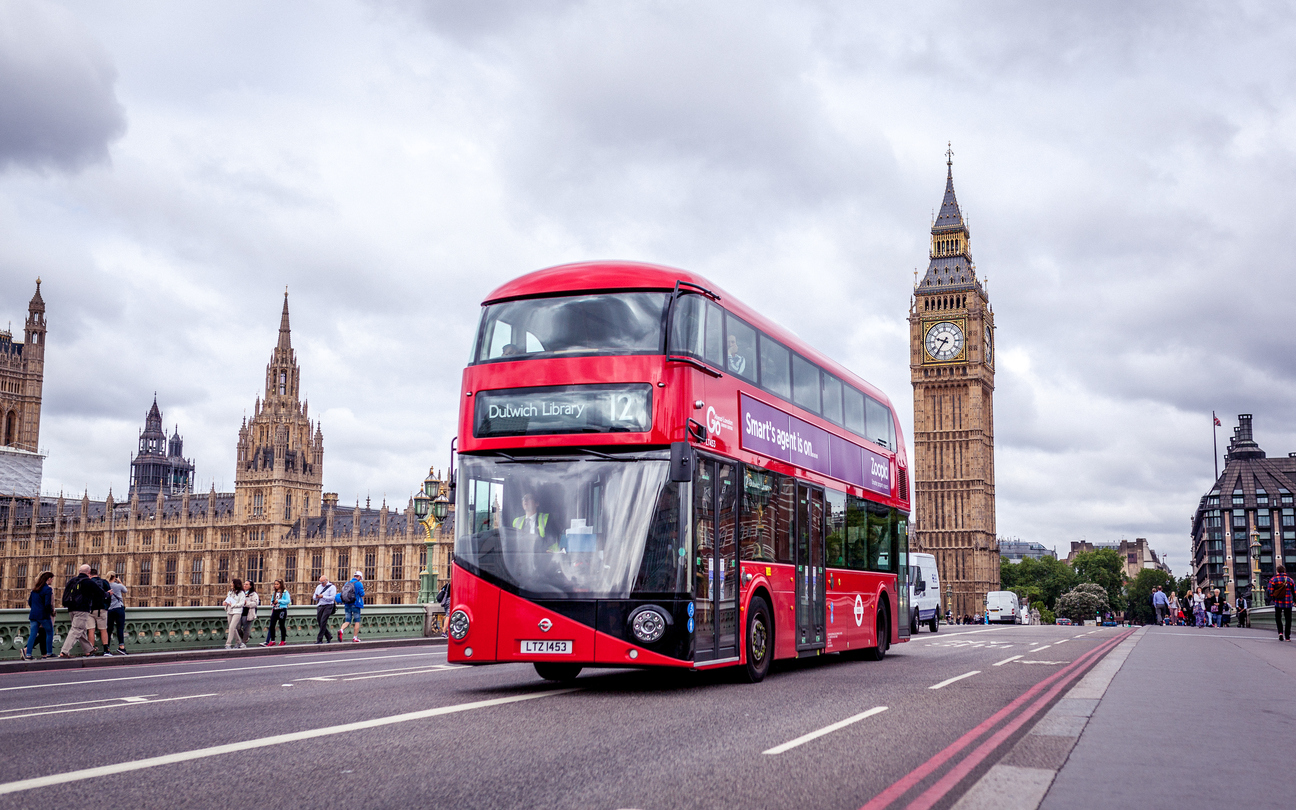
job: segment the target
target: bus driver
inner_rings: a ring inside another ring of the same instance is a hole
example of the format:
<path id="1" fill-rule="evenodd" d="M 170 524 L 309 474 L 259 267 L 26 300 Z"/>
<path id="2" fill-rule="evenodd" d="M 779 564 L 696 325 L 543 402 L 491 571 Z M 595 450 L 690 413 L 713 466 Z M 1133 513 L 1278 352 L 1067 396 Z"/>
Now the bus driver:
<path id="1" fill-rule="evenodd" d="M 527 535 L 535 537 L 540 541 L 547 539 L 547 527 L 550 517 L 548 513 L 538 511 L 537 499 L 533 493 L 527 491 L 522 498 L 522 504 L 525 515 L 515 518 L 512 523 L 513 528 L 518 530 Z M 556 540 L 544 550 L 550 553 L 557 553 L 561 550 Z"/>

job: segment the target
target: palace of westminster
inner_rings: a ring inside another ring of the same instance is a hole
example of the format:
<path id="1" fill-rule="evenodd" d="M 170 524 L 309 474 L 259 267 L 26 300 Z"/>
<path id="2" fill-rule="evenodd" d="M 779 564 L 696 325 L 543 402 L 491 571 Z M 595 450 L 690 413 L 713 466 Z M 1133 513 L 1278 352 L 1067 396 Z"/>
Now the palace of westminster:
<path id="1" fill-rule="evenodd" d="M 179 606 L 220 604 L 232 578 L 250 578 L 259 585 L 282 577 L 298 603 L 307 602 L 315 581 L 322 575 L 341 583 L 357 570 L 364 572 L 368 602 L 392 604 L 413 603 L 418 597 L 421 570 L 428 567 L 444 582 L 453 541 L 453 512 L 436 531 L 415 515 L 412 498 L 406 510 L 339 506 L 336 493 L 323 492 L 323 433 L 300 398 L 300 372 L 291 342 L 286 292 L 277 341 L 266 369 L 264 398 L 258 396 L 251 419 L 244 418 L 238 433 L 234 492 L 193 492 L 194 462 L 185 458 L 178 429 L 168 438 L 155 397 L 131 465 L 130 490 L 125 501 L 39 496 L 39 421 L 44 368 L 45 308 L 38 283 L 29 307 L 24 343 L 13 342 L 10 332 L 0 332 L 0 571 L 0 607 L 22 607 L 32 583 L 42 571 L 53 571 L 61 583 L 82 563 L 97 566 L 102 575 L 115 570 L 130 588 L 130 606 Z M 446 492 L 447 486 L 431 473 L 423 487 L 433 497 Z"/>

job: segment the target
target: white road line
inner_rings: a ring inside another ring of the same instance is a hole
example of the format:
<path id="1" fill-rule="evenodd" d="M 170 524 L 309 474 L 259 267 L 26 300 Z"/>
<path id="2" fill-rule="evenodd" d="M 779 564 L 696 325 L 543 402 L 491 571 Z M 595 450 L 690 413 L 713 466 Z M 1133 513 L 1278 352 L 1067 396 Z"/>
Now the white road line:
<path id="1" fill-rule="evenodd" d="M 956 682 L 980 673 L 982 671 L 972 671 L 961 675 L 957 676 L 938 683 L 929 687 L 930 690 L 937 690 Z"/>
<path id="2" fill-rule="evenodd" d="M 1018 659 L 1022 658 L 1022 655 L 1016 655 L 1011 657 L 995 663 L 993 666 L 1001 666 L 1011 662 Z"/>
<path id="3" fill-rule="evenodd" d="M 879 706 L 827 726 L 762 752 L 766 755 L 776 755 L 833 732 L 866 718 L 886 711 L 888 707 Z"/>
<path id="4" fill-rule="evenodd" d="M 1003 628 L 987 628 L 983 629 L 970 631 L 964 631 L 953 633 L 946 633 L 942 635 L 945 637 L 950 637 L 970 634 L 990 632 L 998 630 Z"/>
<path id="5" fill-rule="evenodd" d="M 1066 643 L 1066 642 L 1071 639 L 1063 639 L 1053 642 L 1054 646 L 1062 643 Z"/>
<path id="6" fill-rule="evenodd" d="M 0 721 L 25 718 L 38 716 L 80 712 L 95 710 L 131 706 L 148 705 L 159 703 L 215 696 L 219 693 L 204 694 L 154 700 L 138 700 L 77 708 L 32 712 L 26 714 L 8 715 L 0 717 Z"/>
<path id="7" fill-rule="evenodd" d="M 342 678 L 343 681 L 353 681 L 376 678 L 381 678 L 414 674 L 420 674 L 464 668 L 459 666 L 451 665 L 437 665 L 425 669 L 409 671 L 409 670 L 404 671 Z"/>
<path id="8" fill-rule="evenodd" d="M 1028 650 L 1028 654 L 1031 653 L 1035 653 L 1041 650 L 1046 649 L 1053 645 L 1048 644 L 1032 649 Z"/>
<path id="9" fill-rule="evenodd" d="M 422 657 L 445 654 L 444 650 L 427 653 L 420 653 L 385 656 L 371 656 L 321 661 L 316 660 L 278 664 L 247 666 L 237 666 L 205 670 L 193 670 L 189 671 L 85 680 L 79 680 L 8 687 L 0 687 L 0 692 L 67 686 L 80 686 L 88 684 L 185 676 L 190 675 L 220 673 L 240 673 L 266 669 L 308 666 L 321 666 L 371 660 L 388 660 L 397 658 Z"/>
<path id="10" fill-rule="evenodd" d="M 70 706 L 78 706 L 97 703 L 104 703 L 119 700 L 136 701 L 145 699 L 156 696 L 156 694 L 149 694 L 136 697 L 112 698 L 92 700 L 69 702 L 57 704 L 49 704 L 38 706 L 13 708 L 11 709 L 0 709 L 0 714 L 18 712 L 60 708 Z"/>
<path id="11" fill-rule="evenodd" d="M 329 736 L 483 708 L 554 696 L 579 691 L 574 688 L 562 689 L 465 703 L 385 717 L 237 742 L 109 765 L 72 771 L 0 784 L 1 795 L 117 774 L 277 745 Z"/>

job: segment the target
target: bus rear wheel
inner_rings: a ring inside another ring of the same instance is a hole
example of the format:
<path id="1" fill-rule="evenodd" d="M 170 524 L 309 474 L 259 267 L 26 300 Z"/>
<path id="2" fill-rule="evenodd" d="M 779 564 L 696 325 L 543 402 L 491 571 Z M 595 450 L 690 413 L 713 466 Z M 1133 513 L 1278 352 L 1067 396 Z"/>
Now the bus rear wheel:
<path id="1" fill-rule="evenodd" d="M 877 646 L 865 650 L 865 659 L 872 661 L 879 661 L 884 658 L 889 647 L 889 633 L 890 627 L 889 618 L 885 608 L 878 611 L 877 620 Z"/>
<path id="2" fill-rule="evenodd" d="M 543 679 L 562 683 L 572 682 L 578 676 L 582 669 L 580 665 L 546 662 L 535 662 L 534 666 L 537 674 Z"/>
<path id="3" fill-rule="evenodd" d="M 749 605 L 746 632 L 746 663 L 743 668 L 744 679 L 750 683 L 757 683 L 763 680 L 769 672 L 774 646 L 774 634 L 768 604 L 763 597 L 757 596 L 752 599 Z"/>

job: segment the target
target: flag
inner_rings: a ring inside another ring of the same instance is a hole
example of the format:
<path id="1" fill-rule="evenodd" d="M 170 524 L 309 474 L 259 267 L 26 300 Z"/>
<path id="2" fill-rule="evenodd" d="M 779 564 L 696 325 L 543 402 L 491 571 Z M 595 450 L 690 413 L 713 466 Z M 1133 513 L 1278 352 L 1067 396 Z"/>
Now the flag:
<path id="1" fill-rule="evenodd" d="M 1222 424 L 1218 417 L 1212 411 L 1212 416 L 1214 424 L 1217 427 L 1222 426 Z"/>

